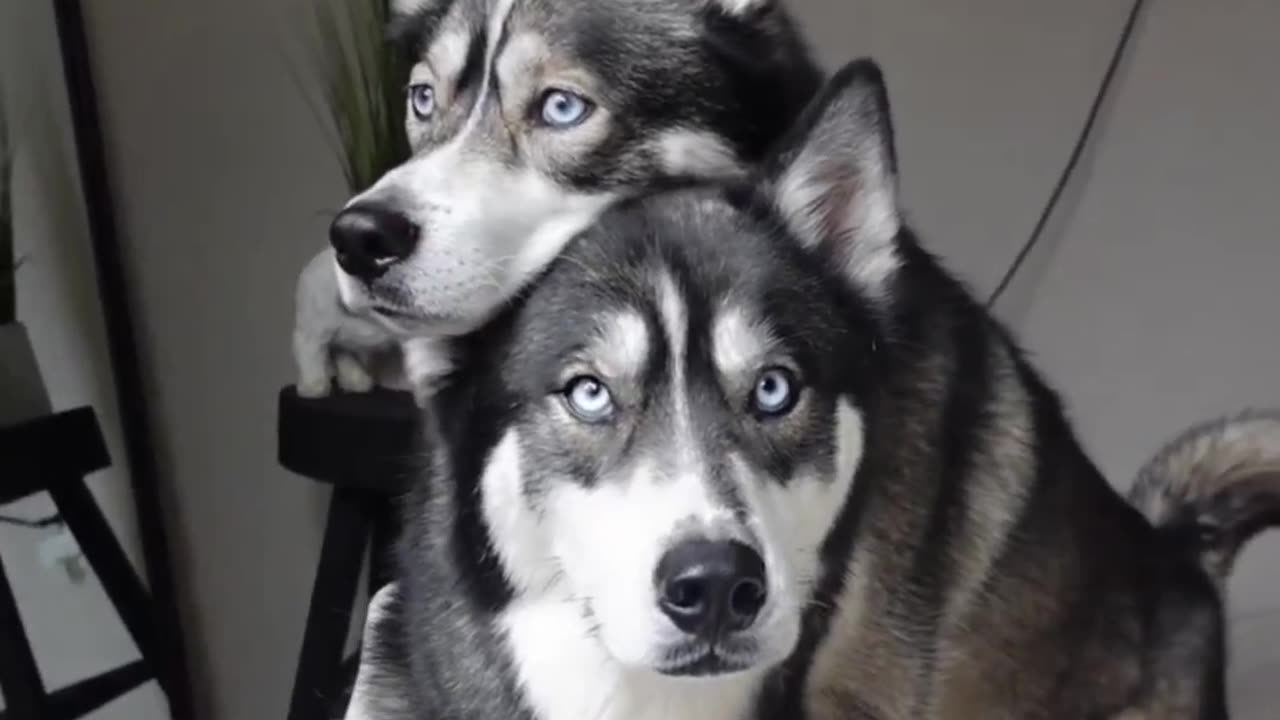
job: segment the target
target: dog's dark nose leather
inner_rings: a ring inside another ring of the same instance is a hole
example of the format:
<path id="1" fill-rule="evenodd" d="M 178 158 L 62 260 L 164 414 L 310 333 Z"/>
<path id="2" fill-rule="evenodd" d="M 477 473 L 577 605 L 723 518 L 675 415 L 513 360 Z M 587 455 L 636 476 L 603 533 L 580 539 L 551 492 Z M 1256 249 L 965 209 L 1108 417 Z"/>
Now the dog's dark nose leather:
<path id="1" fill-rule="evenodd" d="M 655 576 L 660 608 L 680 630 L 707 640 L 715 640 L 729 633 L 745 630 L 754 622 L 766 600 L 765 565 L 760 555 L 745 544 L 734 541 L 717 542 L 702 540 L 685 541 L 670 550 L 660 559 Z"/>
<path id="2" fill-rule="evenodd" d="M 345 272 L 360 279 L 371 280 L 381 276 L 391 266 L 412 254 L 419 239 L 419 228 L 404 215 L 372 203 L 357 203 L 346 208 L 336 216 L 330 227 L 330 242 L 335 251 L 337 262 Z"/>

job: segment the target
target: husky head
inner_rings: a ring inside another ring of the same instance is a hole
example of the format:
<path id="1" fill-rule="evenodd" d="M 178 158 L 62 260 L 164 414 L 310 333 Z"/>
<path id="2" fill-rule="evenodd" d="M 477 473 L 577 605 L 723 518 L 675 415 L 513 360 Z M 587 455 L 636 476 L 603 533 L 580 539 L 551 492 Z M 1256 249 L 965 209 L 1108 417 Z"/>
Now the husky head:
<path id="1" fill-rule="evenodd" d="M 824 564 L 823 544 L 841 521 L 860 465 L 877 372 L 876 347 L 899 265 L 899 225 L 887 100 L 878 67 L 862 60 L 837 73 L 755 184 L 689 188 L 619 203 L 571 242 L 511 306 L 472 338 L 474 357 L 460 382 L 437 399 L 455 489 L 473 500 L 487 540 L 475 552 L 496 559 L 513 607 L 568 606 L 572 622 L 538 633 L 540 649 L 589 637 L 619 666 L 668 675 L 735 675 L 774 666 L 793 651 L 817 582 L 844 567 Z"/>
<path id="2" fill-rule="evenodd" d="M 352 310 L 374 310 L 396 329 L 415 334 L 456 334 L 473 330 L 604 208 L 621 197 L 688 181 L 736 176 L 756 161 L 797 116 L 822 80 L 785 13 L 769 0 L 395 0 L 393 30 L 412 54 L 414 64 L 406 87 L 405 122 L 413 157 L 350 202 L 331 227 L 343 300 Z"/>

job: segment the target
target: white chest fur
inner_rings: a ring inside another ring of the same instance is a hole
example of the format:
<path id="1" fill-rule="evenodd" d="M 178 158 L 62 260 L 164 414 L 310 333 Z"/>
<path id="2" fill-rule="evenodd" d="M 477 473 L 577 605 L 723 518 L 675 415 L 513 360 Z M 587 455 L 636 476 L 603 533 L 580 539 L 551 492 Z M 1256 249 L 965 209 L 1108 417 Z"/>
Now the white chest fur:
<path id="1" fill-rule="evenodd" d="M 500 623 L 506 635 L 518 676 L 528 701 L 540 720 L 747 720 L 760 683 L 760 674 L 755 671 L 719 679 L 673 678 L 646 671 L 625 669 L 612 659 L 593 636 L 577 602 L 543 597 L 535 601 L 518 602 L 505 612 Z"/>

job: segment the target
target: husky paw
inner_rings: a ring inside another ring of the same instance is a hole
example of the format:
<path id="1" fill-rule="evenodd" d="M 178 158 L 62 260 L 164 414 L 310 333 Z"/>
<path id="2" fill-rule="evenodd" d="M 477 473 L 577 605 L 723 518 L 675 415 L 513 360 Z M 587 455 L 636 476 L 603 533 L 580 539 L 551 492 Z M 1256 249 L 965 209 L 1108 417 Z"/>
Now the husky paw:
<path id="1" fill-rule="evenodd" d="M 373 388 L 374 380 L 356 358 L 345 354 L 340 354 L 335 359 L 335 373 L 338 386 L 346 392 L 359 393 L 369 392 Z"/>
<path id="2" fill-rule="evenodd" d="M 330 377 L 331 371 L 327 341 L 325 336 L 299 328 L 295 328 L 292 345 L 298 379 L 295 386 L 298 396 L 306 398 L 317 398 L 329 395 L 331 388 Z"/>
<path id="3" fill-rule="evenodd" d="M 321 378 L 317 379 L 301 380 L 295 385 L 298 396 L 304 398 L 313 399 L 327 396 L 330 392 L 331 387 L 328 378 Z"/>

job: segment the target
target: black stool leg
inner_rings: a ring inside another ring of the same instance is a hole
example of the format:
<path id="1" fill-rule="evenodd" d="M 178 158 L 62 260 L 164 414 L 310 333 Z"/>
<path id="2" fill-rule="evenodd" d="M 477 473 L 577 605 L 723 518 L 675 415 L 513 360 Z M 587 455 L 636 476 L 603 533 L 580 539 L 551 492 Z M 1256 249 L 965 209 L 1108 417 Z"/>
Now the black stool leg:
<path id="1" fill-rule="evenodd" d="M 364 491 L 336 487 L 331 498 L 319 565 L 313 587 L 303 641 L 297 668 L 288 720 L 327 720 L 335 699 L 341 697 L 340 681 L 344 650 L 369 536 L 375 498 Z"/>
<path id="2" fill-rule="evenodd" d="M 49 716 L 43 684 L 23 626 L 12 590 L 0 560 L 0 687 L 6 706 L 6 711 L 0 714 L 0 718 L 7 718 L 27 720 L 44 720 Z"/>
<path id="3" fill-rule="evenodd" d="M 169 674 L 171 666 L 161 655 L 151 614 L 152 605 L 150 597 L 82 479 L 76 478 L 50 484 L 48 490 L 58 510 L 144 659 L 168 696 L 172 694 L 173 680 Z"/>

